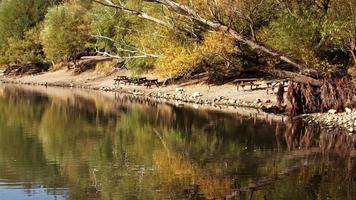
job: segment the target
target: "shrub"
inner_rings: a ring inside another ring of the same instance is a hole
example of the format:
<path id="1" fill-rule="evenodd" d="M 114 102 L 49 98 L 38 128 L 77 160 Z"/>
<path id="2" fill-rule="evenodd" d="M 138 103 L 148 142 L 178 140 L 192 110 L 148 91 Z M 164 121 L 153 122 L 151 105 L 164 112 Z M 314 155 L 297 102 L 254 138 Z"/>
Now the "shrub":
<path id="1" fill-rule="evenodd" d="M 206 63 L 210 63 L 213 65 L 222 61 L 229 54 L 235 53 L 237 50 L 234 40 L 230 37 L 220 32 L 210 32 L 205 35 L 204 40 L 201 44 L 197 43 L 189 45 L 184 45 L 177 43 L 172 42 L 166 45 L 161 57 L 158 60 L 156 64 L 156 70 L 159 74 L 172 77 L 186 74 L 200 67 Z"/>
<path id="2" fill-rule="evenodd" d="M 14 37 L 9 38 L 5 47 L 3 51 L 2 55 L 0 59 L 0 63 L 8 63 L 12 62 L 17 63 L 29 63 L 27 62 L 35 63 L 42 62 L 44 59 L 44 55 L 41 43 L 40 42 L 39 38 L 41 26 L 40 25 L 26 32 L 25 33 L 23 39 L 19 39 Z"/>
<path id="3" fill-rule="evenodd" d="M 89 22 L 86 11 L 84 8 L 75 4 L 64 4 L 59 6 L 51 8 L 48 12 L 45 18 L 44 24 L 44 28 L 41 34 L 41 38 L 44 48 L 45 53 L 47 58 L 54 61 L 67 60 L 75 60 L 76 55 L 82 51 L 84 51 L 89 43 L 90 38 L 89 33 Z"/>

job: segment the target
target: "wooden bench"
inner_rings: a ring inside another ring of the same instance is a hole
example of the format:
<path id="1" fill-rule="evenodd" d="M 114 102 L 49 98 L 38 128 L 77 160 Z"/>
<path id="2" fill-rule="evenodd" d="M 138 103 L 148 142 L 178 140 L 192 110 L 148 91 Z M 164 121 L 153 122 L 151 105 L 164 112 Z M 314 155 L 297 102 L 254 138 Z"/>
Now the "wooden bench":
<path id="1" fill-rule="evenodd" d="M 140 78 L 134 78 L 130 81 L 134 84 L 139 85 L 143 85 L 147 80 L 147 78 L 146 77 L 142 77 Z"/>
<path id="2" fill-rule="evenodd" d="M 148 78 L 144 84 L 144 86 L 148 87 L 146 88 L 151 88 L 152 85 L 157 85 L 155 86 L 159 87 L 159 84 L 158 79 L 148 80 Z"/>
<path id="3" fill-rule="evenodd" d="M 240 86 L 243 90 L 244 92 L 244 87 L 249 85 L 251 90 L 253 90 L 253 86 L 255 86 L 257 90 L 257 88 L 262 84 L 256 84 L 256 82 L 260 79 L 252 78 L 248 78 L 244 79 L 238 79 L 236 80 L 237 84 L 237 91 L 239 91 Z"/>
<path id="4" fill-rule="evenodd" d="M 124 82 L 126 86 L 126 83 L 130 82 L 130 78 L 129 78 L 126 76 L 118 76 L 114 79 L 115 83 L 113 84 L 117 84 L 117 85 L 121 83 L 119 82 Z"/>

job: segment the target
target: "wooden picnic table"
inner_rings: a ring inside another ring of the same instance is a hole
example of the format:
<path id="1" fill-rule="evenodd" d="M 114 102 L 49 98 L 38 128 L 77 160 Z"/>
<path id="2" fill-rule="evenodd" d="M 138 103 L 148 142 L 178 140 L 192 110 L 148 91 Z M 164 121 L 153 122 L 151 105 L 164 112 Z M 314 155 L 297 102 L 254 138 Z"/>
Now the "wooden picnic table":
<path id="1" fill-rule="evenodd" d="M 115 83 L 115 84 L 119 84 L 120 82 L 124 82 L 125 84 L 131 80 L 126 76 L 118 76 L 114 79 Z"/>
<path id="2" fill-rule="evenodd" d="M 247 85 L 250 85 L 251 90 L 253 90 L 253 86 L 256 86 L 257 89 L 260 85 L 261 84 L 256 84 L 256 82 L 260 79 L 254 78 L 247 78 L 243 79 L 239 79 L 235 80 L 237 84 L 237 89 L 238 91 L 241 86 L 244 91 L 244 87 Z"/>
<path id="3" fill-rule="evenodd" d="M 159 83 L 158 79 L 154 79 L 150 80 L 152 79 L 147 79 L 145 83 L 144 82 L 144 86 L 146 86 L 146 88 L 151 88 L 152 85 L 157 85 L 155 86 L 159 87 Z"/>
<path id="4" fill-rule="evenodd" d="M 288 85 L 289 80 L 287 79 L 279 79 L 281 80 L 276 80 L 268 81 L 266 82 L 267 88 L 266 87 L 267 94 L 269 94 L 269 90 L 271 87 L 272 92 L 274 92 L 274 88 L 280 84 L 284 84 L 282 85 L 284 86 Z"/>
<path id="5" fill-rule="evenodd" d="M 133 83 L 137 85 L 141 85 L 145 83 L 147 80 L 147 78 L 145 77 L 142 77 L 138 78 L 134 78 L 132 81 Z"/>

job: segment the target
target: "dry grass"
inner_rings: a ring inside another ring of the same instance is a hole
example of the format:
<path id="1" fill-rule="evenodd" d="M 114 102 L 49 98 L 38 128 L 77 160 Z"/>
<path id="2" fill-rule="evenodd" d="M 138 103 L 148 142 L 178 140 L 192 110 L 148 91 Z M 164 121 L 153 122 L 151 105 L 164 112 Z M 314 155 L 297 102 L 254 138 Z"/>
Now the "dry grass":
<path id="1" fill-rule="evenodd" d="M 291 83 L 288 88 L 287 97 L 287 109 L 291 115 L 295 116 L 303 113 L 303 96 L 301 90 L 301 85 L 298 83 Z"/>
<path id="2" fill-rule="evenodd" d="M 103 62 L 98 62 L 95 67 L 95 72 L 97 73 L 104 74 L 108 74 L 112 72 L 113 70 L 113 66 L 116 64 L 112 61 L 107 61 Z"/>
<path id="3" fill-rule="evenodd" d="M 67 62 L 58 62 L 60 63 L 56 63 L 52 65 L 51 70 L 52 71 L 56 71 L 60 70 L 64 68 L 68 68 L 69 63 Z"/>

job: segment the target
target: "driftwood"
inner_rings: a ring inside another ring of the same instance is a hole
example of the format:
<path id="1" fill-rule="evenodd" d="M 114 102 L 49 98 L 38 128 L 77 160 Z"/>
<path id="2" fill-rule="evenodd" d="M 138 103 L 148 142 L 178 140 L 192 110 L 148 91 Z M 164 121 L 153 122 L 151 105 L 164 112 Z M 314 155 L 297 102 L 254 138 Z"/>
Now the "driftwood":
<path id="1" fill-rule="evenodd" d="M 25 64 L 12 64 L 5 69 L 3 73 L 6 76 L 12 76 L 27 75 L 31 75 L 40 73 L 48 70 L 49 68 L 49 64 L 45 63 L 27 63 Z"/>
<path id="2" fill-rule="evenodd" d="M 287 78 L 292 81 L 298 83 L 309 84 L 313 86 L 321 86 L 323 83 L 323 81 L 315 79 L 305 75 L 295 72 L 288 71 L 276 69 L 267 69 L 263 70 L 263 68 L 261 71 L 272 74 L 273 75 L 278 77 L 282 77 Z"/>
<path id="3" fill-rule="evenodd" d="M 75 66 L 73 67 L 75 68 L 74 73 L 78 74 L 90 69 L 93 69 L 96 65 L 97 63 L 111 61 L 115 59 L 113 58 L 101 56 L 88 56 L 86 57 L 82 57 L 82 59 L 78 60 Z"/>

